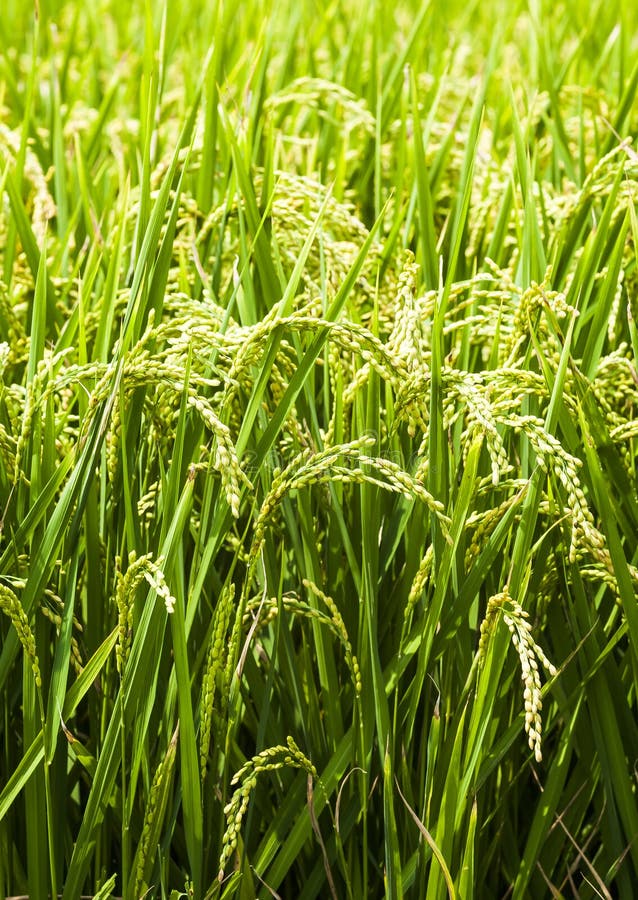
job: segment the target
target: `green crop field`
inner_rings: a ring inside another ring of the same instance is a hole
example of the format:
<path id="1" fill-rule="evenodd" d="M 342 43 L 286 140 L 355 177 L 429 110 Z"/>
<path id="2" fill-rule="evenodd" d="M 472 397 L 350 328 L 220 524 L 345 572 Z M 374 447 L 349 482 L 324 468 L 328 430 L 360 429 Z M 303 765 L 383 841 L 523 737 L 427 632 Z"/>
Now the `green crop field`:
<path id="1" fill-rule="evenodd" d="M 622 898 L 638 897 L 638 146 L 638 6 L 621 0 L 397 0 L 243 0 L 2 0 L 0 12 L 0 839 L 0 898 L 281 898 L 285 900 Z"/>

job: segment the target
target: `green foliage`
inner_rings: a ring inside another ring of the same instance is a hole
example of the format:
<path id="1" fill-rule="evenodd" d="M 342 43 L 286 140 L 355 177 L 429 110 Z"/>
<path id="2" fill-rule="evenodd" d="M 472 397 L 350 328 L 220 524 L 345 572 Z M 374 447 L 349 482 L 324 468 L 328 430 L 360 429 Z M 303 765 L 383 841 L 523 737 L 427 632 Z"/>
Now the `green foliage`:
<path id="1" fill-rule="evenodd" d="M 184 3 L 60 0 L 5 0 L 0 25 L 0 598 L 0 896 L 312 897 L 634 897 L 638 874 L 636 775 L 638 659 L 638 454 L 637 217 L 635 13 L 631 4 L 521 3 L 310 3 Z"/>

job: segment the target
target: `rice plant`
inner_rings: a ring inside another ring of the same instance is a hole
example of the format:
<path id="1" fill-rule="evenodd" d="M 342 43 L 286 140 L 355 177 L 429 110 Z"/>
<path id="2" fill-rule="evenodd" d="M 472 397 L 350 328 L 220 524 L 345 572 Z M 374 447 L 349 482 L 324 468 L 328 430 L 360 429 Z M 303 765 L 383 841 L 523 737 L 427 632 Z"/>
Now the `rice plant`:
<path id="1" fill-rule="evenodd" d="M 147 0 L 133 7 L 119 0 L 4 0 L 0 26 L 0 566 L 0 896 L 257 898 L 634 897 L 638 876 L 636 689 L 638 685 L 638 377 L 636 88 L 638 18 L 630 3 L 591 3 L 336 0 L 330 4 Z"/>

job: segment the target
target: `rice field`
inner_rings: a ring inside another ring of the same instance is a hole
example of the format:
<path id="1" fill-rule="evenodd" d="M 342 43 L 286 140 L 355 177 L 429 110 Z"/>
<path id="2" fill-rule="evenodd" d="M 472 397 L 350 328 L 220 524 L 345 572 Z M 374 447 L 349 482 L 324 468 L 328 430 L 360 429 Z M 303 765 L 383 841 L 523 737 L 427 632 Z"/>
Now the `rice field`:
<path id="1" fill-rule="evenodd" d="M 0 39 L 0 898 L 347 898 L 635 898 L 638 881 L 638 270 L 638 106 L 638 12 L 630 3 L 529 0 L 268 2 L 3 0 Z"/>

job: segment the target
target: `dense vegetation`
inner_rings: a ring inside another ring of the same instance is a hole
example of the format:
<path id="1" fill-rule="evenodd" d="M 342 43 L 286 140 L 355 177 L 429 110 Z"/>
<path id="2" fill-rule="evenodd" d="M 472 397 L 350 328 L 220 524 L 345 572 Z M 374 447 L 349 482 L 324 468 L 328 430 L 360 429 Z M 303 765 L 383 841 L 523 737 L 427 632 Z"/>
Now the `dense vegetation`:
<path id="1" fill-rule="evenodd" d="M 0 896 L 207 897 L 633 898 L 638 880 L 638 602 L 638 338 L 636 94 L 638 14 L 630 2 L 382 2 L 375 0 L 258 3 L 42 0 L 3 0 L 0 31 L 0 527 Z"/>

